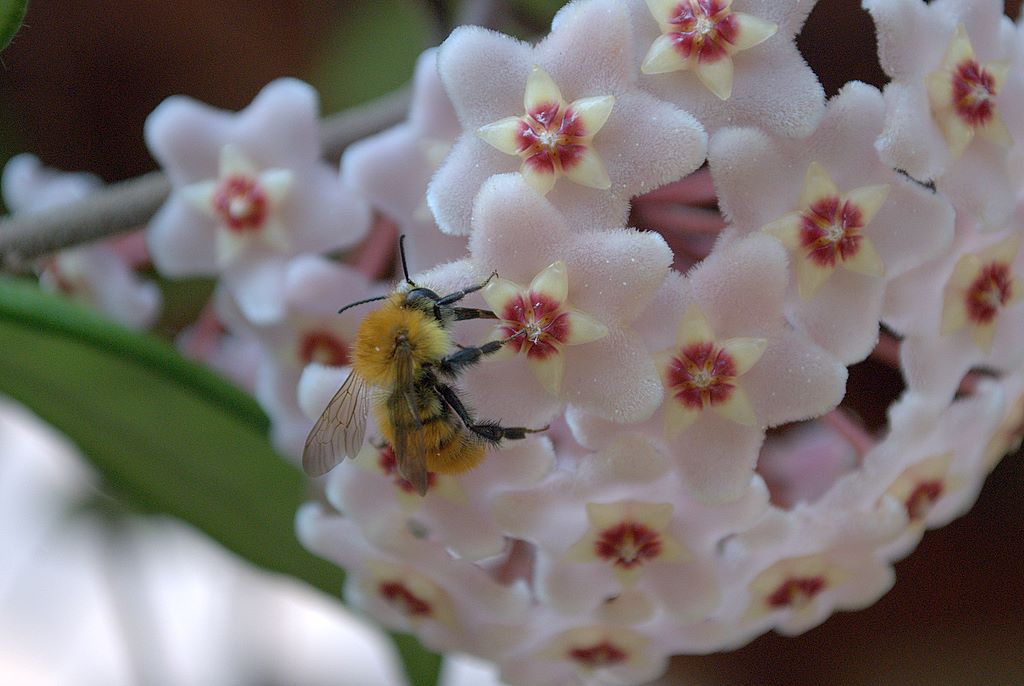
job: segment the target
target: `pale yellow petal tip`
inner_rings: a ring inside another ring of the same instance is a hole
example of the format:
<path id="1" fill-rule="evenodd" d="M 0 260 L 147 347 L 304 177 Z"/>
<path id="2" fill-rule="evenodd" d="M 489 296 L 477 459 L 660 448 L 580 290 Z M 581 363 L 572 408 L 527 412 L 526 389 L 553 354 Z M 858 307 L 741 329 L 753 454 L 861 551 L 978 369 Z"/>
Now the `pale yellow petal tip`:
<path id="1" fill-rule="evenodd" d="M 519 284 L 500 277 L 495 277 L 488 282 L 481 291 L 481 295 L 490 310 L 500 317 L 506 308 L 514 299 L 522 294 L 523 290 Z"/>
<path id="2" fill-rule="evenodd" d="M 731 97 L 733 81 L 733 60 L 729 55 L 725 55 L 712 62 L 696 62 L 694 70 L 698 78 L 715 96 L 724 101 Z"/>
<path id="3" fill-rule="evenodd" d="M 476 132 L 481 139 L 496 149 L 507 154 L 518 154 L 520 147 L 519 135 L 521 120 L 517 117 L 508 117 L 480 127 Z"/>
<path id="4" fill-rule="evenodd" d="M 759 421 L 746 393 L 740 386 L 736 386 L 725 402 L 712 405 L 712 409 L 722 416 L 744 426 L 757 426 Z"/>
<path id="5" fill-rule="evenodd" d="M 221 149 L 219 159 L 219 166 L 218 170 L 221 177 L 232 175 L 253 175 L 256 171 L 256 167 L 245 154 L 240 147 L 232 143 L 227 143 Z"/>
<path id="6" fill-rule="evenodd" d="M 799 212 L 794 212 L 761 227 L 761 231 L 772 236 L 782 243 L 787 249 L 794 250 L 800 246 L 800 230 L 802 223 L 802 214 Z"/>
<path id="7" fill-rule="evenodd" d="M 211 216 L 217 216 L 213 206 L 213 198 L 216 192 L 217 186 L 217 181 L 209 180 L 185 186 L 181 188 L 182 197 L 188 205 L 197 210 Z"/>
<path id="8" fill-rule="evenodd" d="M 293 187 L 295 180 L 295 175 L 292 170 L 283 168 L 273 168 L 265 170 L 259 174 L 259 183 L 263 188 L 273 207 L 276 207 L 282 203 Z"/>
<path id="9" fill-rule="evenodd" d="M 732 12 L 738 26 L 738 31 L 733 41 L 732 50 L 736 52 L 749 49 L 767 40 L 778 32 L 778 24 L 761 19 L 755 16 L 740 12 Z"/>
<path id="10" fill-rule="evenodd" d="M 589 315 L 572 309 L 568 314 L 569 324 L 569 333 L 564 345 L 578 345 L 592 342 L 606 337 L 609 333 L 608 328 L 601 322 Z"/>
<path id="11" fill-rule="evenodd" d="M 564 375 L 564 355 L 559 351 L 544 358 L 527 357 L 527 363 L 539 383 L 551 396 L 560 397 L 562 382 Z"/>
<path id="12" fill-rule="evenodd" d="M 733 359 L 736 369 L 736 376 L 744 374 L 748 371 L 761 359 L 767 347 L 767 338 L 734 338 L 724 341 L 720 347 Z"/>
<path id="13" fill-rule="evenodd" d="M 563 100 L 560 90 L 550 75 L 539 65 L 534 65 L 528 77 L 524 97 L 524 106 L 527 114 L 540 105 L 561 104 Z"/>
<path id="14" fill-rule="evenodd" d="M 813 160 L 806 171 L 799 204 L 801 210 L 809 207 L 819 200 L 839 195 L 838 189 L 829 174 L 821 164 Z"/>
<path id="15" fill-rule="evenodd" d="M 996 329 L 996 321 L 985 324 L 972 323 L 970 327 L 971 338 L 980 350 L 986 354 L 990 353 L 992 348 Z"/>
<path id="16" fill-rule="evenodd" d="M 687 429 L 695 423 L 701 414 L 702 410 L 686 408 L 676 399 L 670 396 L 664 401 L 664 433 L 667 440 L 671 441 L 676 439 Z"/>
<path id="17" fill-rule="evenodd" d="M 611 95 L 605 95 L 579 99 L 570 104 L 569 108 L 576 113 L 578 120 L 582 125 L 586 136 L 593 136 L 603 128 L 614 107 L 615 97 Z"/>
<path id="18" fill-rule="evenodd" d="M 677 334 L 677 344 L 681 346 L 697 343 L 712 341 L 714 337 L 713 330 L 700 308 L 695 304 L 690 303 L 679 326 Z"/>
<path id="19" fill-rule="evenodd" d="M 648 75 L 669 73 L 677 71 L 689 69 L 689 62 L 680 55 L 673 45 L 671 38 L 667 35 L 662 35 L 652 43 L 641 66 L 641 73 Z"/>
<path id="20" fill-rule="evenodd" d="M 557 260 L 537 274 L 531 282 L 529 291 L 544 295 L 555 303 L 560 304 L 566 300 L 568 292 L 568 281 L 567 266 L 564 260 Z"/>
<path id="21" fill-rule="evenodd" d="M 796 261 L 797 290 L 801 299 L 806 302 L 812 299 L 833 273 L 834 267 L 820 266 L 808 257 Z"/>
<path id="22" fill-rule="evenodd" d="M 589 145 L 584 148 L 582 155 L 564 170 L 566 177 L 579 185 L 600 190 L 608 190 L 611 186 L 611 181 L 602 161 L 595 151 Z"/>
<path id="23" fill-rule="evenodd" d="M 880 278 L 884 276 L 885 272 L 884 264 L 872 241 L 866 237 L 862 237 L 856 253 L 843 261 L 843 267 L 851 271 L 865 275 Z"/>
<path id="24" fill-rule="evenodd" d="M 554 186 L 557 178 L 553 172 L 541 171 L 535 170 L 533 166 L 524 161 L 520 168 L 520 172 L 525 182 L 536 192 L 542 196 L 546 196 Z"/>

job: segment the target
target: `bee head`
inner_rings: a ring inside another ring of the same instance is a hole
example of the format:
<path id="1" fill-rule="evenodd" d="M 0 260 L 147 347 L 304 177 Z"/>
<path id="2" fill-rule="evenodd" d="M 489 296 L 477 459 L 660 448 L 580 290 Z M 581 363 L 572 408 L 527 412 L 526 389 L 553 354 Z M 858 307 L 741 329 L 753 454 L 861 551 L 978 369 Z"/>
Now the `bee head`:
<path id="1" fill-rule="evenodd" d="M 433 309 L 434 303 L 441 298 L 437 293 L 430 289 L 416 286 L 405 293 L 405 304 L 412 307 Z"/>

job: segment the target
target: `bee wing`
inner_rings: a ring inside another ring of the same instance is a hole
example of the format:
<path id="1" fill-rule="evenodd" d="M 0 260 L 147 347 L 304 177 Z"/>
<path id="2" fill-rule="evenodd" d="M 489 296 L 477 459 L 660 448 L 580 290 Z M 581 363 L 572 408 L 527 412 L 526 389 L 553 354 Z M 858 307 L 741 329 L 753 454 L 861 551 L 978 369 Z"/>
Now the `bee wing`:
<path id="1" fill-rule="evenodd" d="M 427 448 L 416 395 L 416 388 L 412 362 L 412 356 L 407 343 L 397 345 L 395 351 L 396 385 L 388 399 L 388 412 L 394 423 L 394 431 L 395 439 L 393 447 L 395 453 L 398 471 L 404 479 L 410 483 L 421 497 L 426 493 L 428 482 L 426 463 Z"/>
<path id="2" fill-rule="evenodd" d="M 363 377 L 352 371 L 331 400 L 307 437 L 303 453 L 303 470 L 311 477 L 322 476 L 347 457 L 354 459 L 363 445 L 369 401 L 369 390 Z"/>

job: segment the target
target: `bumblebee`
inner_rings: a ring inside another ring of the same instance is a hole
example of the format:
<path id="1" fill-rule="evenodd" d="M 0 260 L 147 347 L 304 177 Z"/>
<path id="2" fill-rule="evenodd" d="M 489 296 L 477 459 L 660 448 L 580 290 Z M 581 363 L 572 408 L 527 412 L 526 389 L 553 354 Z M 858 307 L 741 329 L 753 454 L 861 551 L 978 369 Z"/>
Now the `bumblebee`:
<path id="1" fill-rule="evenodd" d="M 505 427 L 494 421 L 476 421 L 451 384 L 465 368 L 498 351 L 509 339 L 492 341 L 478 347 L 455 346 L 448 327 L 454 321 L 498 318 L 488 310 L 454 306 L 467 295 L 483 288 L 494 275 L 477 285 L 443 296 L 416 284 L 409 278 L 402 236 L 399 246 L 406 286 L 387 296 L 358 301 L 339 310 L 378 300 L 386 300 L 384 306 L 368 315 L 359 328 L 352 349 L 352 370 L 309 433 L 303 451 L 303 467 L 308 476 L 323 476 L 346 457 L 354 458 L 364 443 L 367 412 L 372 403 L 377 425 L 395 453 L 399 473 L 423 496 L 427 490 L 428 472 L 457 473 L 470 470 L 483 460 L 487 447 L 497 445 L 504 439 L 524 439 L 527 434 L 542 431 L 518 427 Z"/>

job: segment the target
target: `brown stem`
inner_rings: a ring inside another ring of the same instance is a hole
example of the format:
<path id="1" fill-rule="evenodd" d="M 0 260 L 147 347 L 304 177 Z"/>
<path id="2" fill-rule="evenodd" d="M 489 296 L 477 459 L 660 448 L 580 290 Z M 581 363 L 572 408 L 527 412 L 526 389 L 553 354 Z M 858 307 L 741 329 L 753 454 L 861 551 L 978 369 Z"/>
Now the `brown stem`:
<path id="1" fill-rule="evenodd" d="M 841 436 L 857 451 L 858 455 L 862 457 L 876 445 L 876 440 L 865 428 L 855 421 L 845 412 L 841 409 L 835 409 L 822 416 L 821 421 L 837 432 Z"/>
<path id="2" fill-rule="evenodd" d="M 637 202 L 633 208 L 633 216 L 639 226 L 656 230 L 664 234 L 672 233 L 681 234 L 717 234 L 725 228 L 726 222 L 716 210 L 682 205 L 647 202 L 643 203 Z"/>
<path id="3" fill-rule="evenodd" d="M 52 251 L 122 233 L 147 223 L 166 199 L 171 189 L 171 184 L 162 172 L 152 172 L 141 176 L 114 184 L 79 201 L 59 206 L 46 211 L 0 219 L 0 264 L 10 269 L 23 269 L 26 262 Z M 400 122 L 406 114 L 410 95 L 408 88 L 404 88 L 324 119 L 321 123 L 321 138 L 325 159 L 337 159 L 348 144 Z"/>
<path id="4" fill-rule="evenodd" d="M 383 278 L 394 266 L 394 258 L 398 235 L 398 227 L 393 221 L 379 214 L 376 219 L 367 237 L 358 250 L 355 265 L 357 269 L 369 279 L 374 280 Z"/>
<path id="5" fill-rule="evenodd" d="M 689 205 L 711 205 L 717 203 L 717 196 L 709 170 L 705 168 L 699 170 L 680 180 L 663 186 L 638 197 L 638 201 L 667 202 Z"/>

